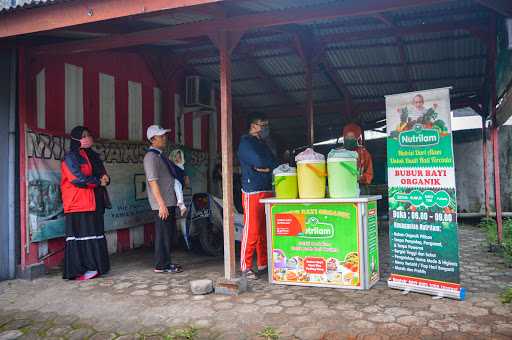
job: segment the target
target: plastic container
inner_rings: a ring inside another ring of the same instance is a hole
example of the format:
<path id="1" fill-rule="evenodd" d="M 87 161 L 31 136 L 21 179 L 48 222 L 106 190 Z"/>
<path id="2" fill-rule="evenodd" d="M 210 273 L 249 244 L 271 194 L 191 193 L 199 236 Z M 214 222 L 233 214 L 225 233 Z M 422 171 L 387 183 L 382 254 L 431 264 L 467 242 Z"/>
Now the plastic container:
<path id="1" fill-rule="evenodd" d="M 275 190 L 276 198 L 281 199 L 296 199 L 298 196 L 298 192 L 297 173 L 296 168 L 288 166 L 287 164 L 283 164 L 278 167 L 273 171 L 274 179 L 274 186 Z"/>
<path id="2" fill-rule="evenodd" d="M 357 164 L 358 156 L 357 152 L 355 152 L 343 149 L 334 149 L 329 153 L 327 162 L 328 172 L 329 198 L 349 198 L 358 197 L 360 193 L 358 181 L 359 175 Z"/>
<path id="3" fill-rule="evenodd" d="M 299 197 L 302 199 L 318 199 L 325 198 L 326 190 L 326 179 L 327 175 L 325 158 L 322 154 L 316 153 L 311 149 L 307 149 L 296 157 L 297 167 L 298 187 Z"/>

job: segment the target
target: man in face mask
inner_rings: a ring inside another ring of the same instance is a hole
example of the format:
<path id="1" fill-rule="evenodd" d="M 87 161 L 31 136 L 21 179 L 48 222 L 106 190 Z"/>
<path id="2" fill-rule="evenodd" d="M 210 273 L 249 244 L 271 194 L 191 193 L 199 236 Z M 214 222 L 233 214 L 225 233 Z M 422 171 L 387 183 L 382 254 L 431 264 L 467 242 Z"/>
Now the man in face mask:
<path id="1" fill-rule="evenodd" d="M 356 124 L 352 123 L 345 126 L 343 130 L 343 135 L 344 147 L 348 150 L 354 151 L 358 153 L 359 185 L 360 183 L 361 194 L 368 194 L 368 190 L 367 186 L 372 183 L 373 177 L 373 164 L 371 155 L 368 151 L 362 144 L 362 129 Z"/>
<path id="2" fill-rule="evenodd" d="M 265 214 L 264 205 L 260 203 L 260 199 L 267 198 L 272 196 L 272 170 L 278 166 L 271 151 L 263 139 L 269 137 L 269 132 L 268 121 L 265 115 L 260 113 L 253 113 L 247 118 L 248 134 L 241 137 L 238 152 L 242 176 L 242 197 L 244 212 L 244 228 L 241 251 L 241 271 L 250 279 L 256 278 L 256 274 L 253 270 L 253 256 L 256 251 L 257 259 L 258 273 L 261 274 L 267 270 L 267 255 Z"/>

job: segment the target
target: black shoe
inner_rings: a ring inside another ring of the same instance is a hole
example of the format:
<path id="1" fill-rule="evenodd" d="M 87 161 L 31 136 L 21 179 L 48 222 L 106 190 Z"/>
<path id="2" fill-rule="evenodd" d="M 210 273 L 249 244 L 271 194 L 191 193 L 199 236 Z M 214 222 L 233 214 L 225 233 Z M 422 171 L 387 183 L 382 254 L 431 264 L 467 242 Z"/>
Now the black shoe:
<path id="1" fill-rule="evenodd" d="M 268 276 L 268 267 L 263 268 L 265 269 L 258 269 L 257 275 L 258 277 L 259 278 Z"/>

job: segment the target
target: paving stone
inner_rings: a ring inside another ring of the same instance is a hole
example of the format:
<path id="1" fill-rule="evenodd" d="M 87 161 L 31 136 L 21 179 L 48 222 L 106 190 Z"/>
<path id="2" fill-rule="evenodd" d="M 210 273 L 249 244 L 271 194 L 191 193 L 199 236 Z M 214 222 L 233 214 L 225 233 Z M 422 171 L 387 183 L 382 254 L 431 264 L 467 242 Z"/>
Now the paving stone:
<path id="1" fill-rule="evenodd" d="M 492 313 L 497 315 L 504 316 L 508 316 L 512 315 L 512 311 L 509 307 L 501 306 L 497 306 L 492 309 Z"/>
<path id="2" fill-rule="evenodd" d="M 287 308 L 285 311 L 286 314 L 295 315 L 303 315 L 309 312 L 309 309 L 302 307 L 290 307 L 292 308 Z"/>
<path id="3" fill-rule="evenodd" d="M 397 323 L 386 323 L 378 326 L 378 331 L 389 336 L 394 337 L 394 336 L 407 334 L 409 330 L 408 327 L 406 327 Z"/>
<path id="4" fill-rule="evenodd" d="M 7 330 L 15 330 L 23 328 L 31 325 L 32 323 L 32 321 L 31 320 L 19 319 L 17 320 L 12 320 L 5 325 L 4 325 L 3 329 L 4 328 Z"/>
<path id="5" fill-rule="evenodd" d="M 418 327 L 426 325 L 427 322 L 425 318 L 423 318 L 416 316 L 404 316 L 397 319 L 397 323 L 407 326 Z"/>
<path id="6" fill-rule="evenodd" d="M 193 295 L 202 295 L 212 293 L 214 288 L 212 280 L 204 279 L 202 280 L 196 280 L 190 281 L 190 287 Z"/>
<path id="7" fill-rule="evenodd" d="M 465 308 L 460 308 L 460 313 L 475 317 L 480 317 L 488 315 L 489 313 L 487 309 L 476 307 L 463 307 Z"/>
<path id="8" fill-rule="evenodd" d="M 302 303 L 302 301 L 298 300 L 284 300 L 280 302 L 281 305 L 287 307 L 291 307 L 300 306 Z"/>
<path id="9" fill-rule="evenodd" d="M 393 322 L 397 319 L 392 315 L 388 314 L 377 314 L 373 315 L 368 316 L 368 320 L 373 322 L 384 323 Z"/>
<path id="10" fill-rule="evenodd" d="M 496 332 L 502 335 L 511 336 L 512 338 L 512 323 L 502 323 L 504 324 L 499 324 L 495 326 L 495 328 Z"/>
<path id="11" fill-rule="evenodd" d="M 363 335 L 362 338 L 361 336 L 362 340 L 385 340 L 390 339 L 390 337 L 386 335 L 380 334 L 371 334 L 367 335 Z"/>
<path id="12" fill-rule="evenodd" d="M 465 333 L 480 334 L 490 335 L 491 333 L 491 327 L 492 326 L 473 323 L 467 322 L 469 323 L 464 323 L 460 325 L 460 331 Z"/>
<path id="13" fill-rule="evenodd" d="M 279 301 L 274 299 L 263 299 L 255 302 L 257 305 L 264 306 L 276 305 Z"/>
<path id="14" fill-rule="evenodd" d="M 47 336 L 52 337 L 62 337 L 66 335 L 72 331 L 73 330 L 71 326 L 67 326 L 57 325 L 50 328 L 46 331 Z"/>
<path id="15" fill-rule="evenodd" d="M 9 331 L 0 332 L 0 340 L 12 340 L 20 338 L 22 335 L 23 337 L 23 332 L 22 332 L 18 330 L 7 330 Z"/>
<path id="16" fill-rule="evenodd" d="M 340 303 L 333 307 L 336 309 L 339 310 L 353 310 L 357 307 L 353 304 L 345 303 Z"/>
<path id="17" fill-rule="evenodd" d="M 256 305 L 242 304 L 244 305 L 237 305 L 234 309 L 235 312 L 245 314 L 257 313 L 260 309 L 260 307 Z"/>
<path id="18" fill-rule="evenodd" d="M 150 292 L 147 290 L 136 290 L 132 292 L 131 291 L 130 295 L 135 296 L 141 296 L 148 295 Z"/>
<path id="19" fill-rule="evenodd" d="M 428 322 L 428 326 L 437 330 L 443 333 L 453 331 L 458 331 L 459 329 L 458 324 L 455 323 L 453 319 L 445 319 L 441 320 L 432 320 Z"/>
<path id="20" fill-rule="evenodd" d="M 122 290 L 131 287 L 133 284 L 130 282 L 123 282 L 116 284 L 112 287 L 116 290 Z"/>
<path id="21" fill-rule="evenodd" d="M 316 327 L 305 327 L 299 329 L 295 332 L 295 336 L 299 339 L 304 340 L 318 339 L 322 331 L 320 328 Z"/>
<path id="22" fill-rule="evenodd" d="M 115 339 L 118 340 L 138 340 L 142 338 L 139 335 L 135 334 L 128 334 L 126 335 L 122 335 Z"/>
<path id="23" fill-rule="evenodd" d="M 234 308 L 235 305 L 233 303 L 229 302 L 221 302 L 213 305 L 213 308 L 217 310 L 228 310 Z"/>
<path id="24" fill-rule="evenodd" d="M 365 313 L 377 313 L 383 310 L 380 307 L 376 306 L 370 306 L 362 309 L 361 311 Z"/>
<path id="25" fill-rule="evenodd" d="M 357 320 L 349 323 L 348 327 L 350 328 L 367 330 L 372 329 L 373 329 L 377 326 L 373 323 L 365 320 Z"/>
<path id="26" fill-rule="evenodd" d="M 95 333 L 94 330 L 93 330 L 89 328 L 81 328 L 73 331 L 67 335 L 67 339 L 72 340 L 79 340 L 87 338 L 91 336 L 91 335 Z"/>
<path id="27" fill-rule="evenodd" d="M 312 314 L 316 316 L 319 316 L 323 318 L 328 318 L 336 316 L 338 313 L 337 311 L 326 308 L 316 308 L 318 309 L 313 309 L 311 313 Z"/>
<path id="28" fill-rule="evenodd" d="M 405 309 L 405 308 L 394 307 L 392 308 L 386 308 L 384 312 L 385 314 L 389 314 L 394 316 L 397 317 L 408 315 L 412 314 L 410 310 Z"/>
<path id="29" fill-rule="evenodd" d="M 106 333 L 101 332 L 103 333 L 97 333 L 91 336 L 88 340 L 111 340 L 115 339 L 118 335 L 114 333 Z"/>

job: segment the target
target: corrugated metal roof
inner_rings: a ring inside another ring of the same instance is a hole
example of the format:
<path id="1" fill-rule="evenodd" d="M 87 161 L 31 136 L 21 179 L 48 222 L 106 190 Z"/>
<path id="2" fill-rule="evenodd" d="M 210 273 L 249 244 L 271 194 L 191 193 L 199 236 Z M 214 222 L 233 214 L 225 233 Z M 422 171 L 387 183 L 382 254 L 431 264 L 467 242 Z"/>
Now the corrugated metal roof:
<path id="1" fill-rule="evenodd" d="M 348 35 L 348 40 L 329 43 L 326 47 L 323 61 L 335 70 L 337 78 L 345 83 L 355 103 L 382 101 L 385 95 L 409 91 L 409 79 L 417 90 L 453 85 L 453 93 L 465 95 L 478 92 L 483 86 L 487 51 L 483 42 L 466 31 L 460 30 L 415 34 L 400 37 L 405 50 L 405 66 L 401 58 L 396 37 L 390 36 L 364 39 L 351 41 L 350 32 L 377 32 L 390 27 L 373 16 L 360 16 L 321 20 L 295 25 L 288 31 L 262 28 L 246 33 L 232 55 L 233 67 L 233 96 L 238 106 L 251 108 L 260 107 L 264 110 L 277 106 L 290 105 L 290 99 L 303 105 L 306 97 L 306 88 L 303 62 L 296 51 L 291 30 L 298 27 L 307 30 L 319 41 L 330 35 Z M 404 9 L 385 13 L 399 27 L 419 26 L 423 24 L 451 23 L 465 20 L 480 21 L 488 19 L 489 12 L 472 0 L 455 0 L 445 3 Z M 217 51 L 207 39 L 189 42 L 187 46 L 179 46 L 184 42 L 168 41 L 163 43 L 171 46 L 174 53 L 190 56 L 188 62 L 200 74 L 218 82 L 219 76 L 219 59 Z M 340 3 L 354 0 L 254 0 L 239 2 L 231 2 L 229 5 L 250 13 L 275 11 L 276 16 L 292 8 L 314 8 L 318 6 Z M 331 81 L 324 75 L 325 70 L 315 69 L 313 75 L 314 99 L 317 104 L 340 102 L 342 97 Z M 139 20 L 156 24 L 170 26 L 210 20 L 214 17 L 203 13 L 194 14 L 177 11 Z M 339 112 L 325 112 L 317 118 L 317 126 L 331 126 L 345 123 L 346 117 L 339 114 L 344 108 L 340 108 Z M 384 111 L 363 112 L 362 121 L 372 122 L 384 117 Z M 64 0 L 15 1 L 16 6 L 34 6 L 48 4 Z M 12 1 L 0 0 L 0 8 L 10 9 Z M 286 95 L 283 95 L 270 86 L 268 76 Z M 249 51 L 254 59 L 247 61 L 240 51 Z M 257 64 L 268 77 L 261 77 L 253 64 Z M 297 126 L 303 126 L 305 122 L 296 118 Z"/>
<path id="2" fill-rule="evenodd" d="M 239 2 L 232 2 L 237 6 L 249 10 L 253 12 L 265 12 L 275 10 L 284 10 L 294 8 L 309 7 L 313 7 L 326 4 L 338 2 L 343 2 L 338 0 L 282 0 L 278 1 L 272 0 L 251 0 L 253 1 Z"/>

